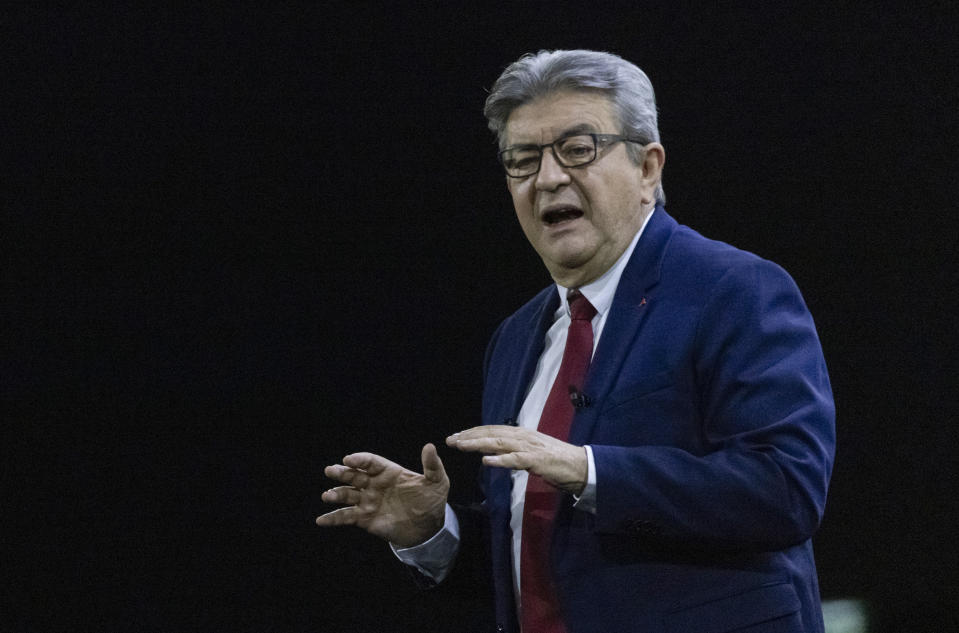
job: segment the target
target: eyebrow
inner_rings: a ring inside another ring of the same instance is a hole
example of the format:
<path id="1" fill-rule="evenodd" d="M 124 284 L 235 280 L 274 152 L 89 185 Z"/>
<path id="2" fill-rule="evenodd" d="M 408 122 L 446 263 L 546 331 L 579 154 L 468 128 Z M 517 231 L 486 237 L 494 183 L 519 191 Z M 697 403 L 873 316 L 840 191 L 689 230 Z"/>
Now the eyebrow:
<path id="1" fill-rule="evenodd" d="M 588 133 L 597 133 L 597 131 L 592 124 L 582 123 L 566 129 L 556 138 L 558 139 L 570 136 Z"/>
<path id="2" fill-rule="evenodd" d="M 560 139 L 581 134 L 598 133 L 593 125 L 586 123 L 580 123 L 566 129 L 554 138 L 553 142 Z M 541 145 L 537 143 L 521 143 L 518 144 L 507 146 L 503 149 L 514 149 L 537 148 Z"/>

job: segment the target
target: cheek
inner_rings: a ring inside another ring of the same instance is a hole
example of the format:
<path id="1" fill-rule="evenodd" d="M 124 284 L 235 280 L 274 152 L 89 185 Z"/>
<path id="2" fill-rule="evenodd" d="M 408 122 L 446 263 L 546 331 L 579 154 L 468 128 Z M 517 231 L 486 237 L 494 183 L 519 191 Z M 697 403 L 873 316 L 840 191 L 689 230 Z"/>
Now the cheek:
<path id="1" fill-rule="evenodd" d="M 631 214 L 630 209 L 632 206 L 630 199 L 619 195 L 604 196 L 601 203 L 603 212 L 601 213 L 599 222 L 604 226 L 612 230 L 629 223 Z"/>
<path id="2" fill-rule="evenodd" d="M 511 185 L 508 190 L 511 196 L 514 207 L 517 213 L 522 216 L 524 211 L 528 211 L 532 206 L 532 201 L 529 192 L 529 188 L 522 185 L 522 183 Z"/>

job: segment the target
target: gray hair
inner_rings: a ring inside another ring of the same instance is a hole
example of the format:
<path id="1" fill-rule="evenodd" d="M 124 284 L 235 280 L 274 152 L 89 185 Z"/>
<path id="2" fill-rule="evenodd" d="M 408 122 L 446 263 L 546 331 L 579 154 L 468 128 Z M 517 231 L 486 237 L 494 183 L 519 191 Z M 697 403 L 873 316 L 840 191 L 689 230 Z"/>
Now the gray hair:
<path id="1" fill-rule="evenodd" d="M 489 127 L 496 135 L 501 148 L 505 141 L 504 136 L 507 120 L 514 109 L 540 97 L 566 90 L 593 90 L 601 92 L 610 100 L 621 127 L 620 133 L 647 144 L 660 141 L 653 87 L 647 75 L 635 65 L 611 53 L 583 50 L 543 50 L 535 54 L 526 54 L 506 68 L 494 84 L 485 103 L 484 111 Z M 634 144 L 627 144 L 628 155 L 638 164 L 643 151 Z M 664 205 L 665 197 L 661 183 L 655 191 L 656 201 Z"/>

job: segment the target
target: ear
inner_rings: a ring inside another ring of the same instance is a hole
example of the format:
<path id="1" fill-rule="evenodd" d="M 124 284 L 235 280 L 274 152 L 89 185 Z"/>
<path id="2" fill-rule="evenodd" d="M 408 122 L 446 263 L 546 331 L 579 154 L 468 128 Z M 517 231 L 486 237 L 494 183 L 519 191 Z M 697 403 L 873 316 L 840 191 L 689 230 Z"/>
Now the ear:
<path id="1" fill-rule="evenodd" d="M 652 203 L 655 199 L 655 190 L 661 181 L 663 168 L 665 161 L 665 149 L 660 143 L 654 142 L 645 146 L 642 162 L 640 166 L 642 171 L 641 176 L 641 180 L 643 195 L 643 203 Z"/>

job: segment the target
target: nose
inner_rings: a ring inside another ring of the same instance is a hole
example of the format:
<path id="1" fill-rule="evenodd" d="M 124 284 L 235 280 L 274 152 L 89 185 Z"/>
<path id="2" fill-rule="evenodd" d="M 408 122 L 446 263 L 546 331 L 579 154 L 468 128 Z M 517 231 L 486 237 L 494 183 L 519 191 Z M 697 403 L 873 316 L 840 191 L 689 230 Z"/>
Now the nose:
<path id="1" fill-rule="evenodd" d="M 570 177 L 567 169 L 558 163 L 555 157 L 554 150 L 550 147 L 544 150 L 541 160 L 540 168 L 536 176 L 535 185 L 538 190 L 554 191 L 560 186 L 570 183 Z"/>

